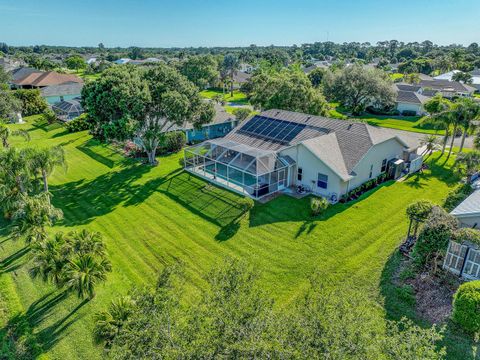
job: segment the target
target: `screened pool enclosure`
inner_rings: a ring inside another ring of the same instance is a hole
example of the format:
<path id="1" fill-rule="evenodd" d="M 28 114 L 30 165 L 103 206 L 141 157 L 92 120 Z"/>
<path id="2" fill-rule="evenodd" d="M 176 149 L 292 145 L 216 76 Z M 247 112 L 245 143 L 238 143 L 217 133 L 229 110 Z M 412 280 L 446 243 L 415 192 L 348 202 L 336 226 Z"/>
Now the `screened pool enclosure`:
<path id="1" fill-rule="evenodd" d="M 295 162 L 289 156 L 278 156 L 277 152 L 255 148 L 223 138 L 219 138 L 203 142 L 185 149 L 184 156 L 186 170 L 235 191 L 257 199 L 290 186 L 290 175 Z"/>

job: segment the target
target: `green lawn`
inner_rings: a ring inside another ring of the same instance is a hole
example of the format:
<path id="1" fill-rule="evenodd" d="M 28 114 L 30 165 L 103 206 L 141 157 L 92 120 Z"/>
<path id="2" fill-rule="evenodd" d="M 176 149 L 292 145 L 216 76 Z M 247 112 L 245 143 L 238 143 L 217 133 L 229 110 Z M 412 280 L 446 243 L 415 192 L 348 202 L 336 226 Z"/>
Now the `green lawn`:
<path id="1" fill-rule="evenodd" d="M 153 168 L 125 159 L 110 148 L 95 141 L 85 132 L 69 134 L 59 125 L 36 124 L 31 117 L 28 124 L 14 126 L 28 129 L 32 137 L 31 144 L 42 146 L 61 145 L 65 147 L 69 166 L 67 172 L 58 169 L 51 178 L 52 203 L 64 211 L 65 219 L 55 227 L 55 231 L 82 228 L 99 231 L 104 235 L 113 269 L 106 284 L 99 287 L 95 300 L 84 303 L 28 276 L 28 250 L 22 242 L 15 242 L 8 238 L 7 224 L 0 219 L 0 333 L 11 317 L 26 320 L 33 334 L 32 339 L 41 346 L 47 356 L 53 359 L 101 359 L 103 350 L 92 341 L 93 314 L 105 308 L 113 297 L 127 293 L 133 285 L 153 285 L 160 269 L 179 259 L 185 263 L 191 297 L 196 296 L 205 283 L 204 274 L 225 256 L 240 257 L 253 264 L 261 273 L 261 283 L 275 298 L 279 307 L 286 306 L 303 292 L 313 271 L 318 270 L 333 287 L 350 280 L 354 282 L 359 291 L 365 292 L 385 307 L 385 316 L 398 317 L 394 310 L 399 300 L 397 290 L 384 279 L 393 268 L 391 257 L 407 231 L 406 206 L 415 200 L 425 198 L 440 203 L 457 181 L 448 168 L 443 167 L 443 159 L 434 159 L 430 169 L 401 183 L 387 183 L 353 203 L 335 205 L 318 219 L 311 219 L 308 208 L 309 199 L 296 200 L 284 195 L 264 205 L 256 204 L 249 215 L 240 218 L 239 226 L 231 223 L 242 215 L 238 196 L 225 190 L 209 186 L 205 182 L 182 171 L 178 163 L 180 154 L 159 158 L 160 166 Z M 470 345 L 465 340 L 448 337 L 449 358 L 462 358 Z"/>
<path id="2" fill-rule="evenodd" d="M 219 95 L 223 96 L 223 99 L 227 102 L 236 103 L 234 104 L 243 105 L 249 105 L 249 103 L 246 94 L 238 90 L 234 90 L 233 95 L 232 97 L 229 92 L 230 91 L 226 90 L 224 95 L 222 89 L 213 88 L 211 89 L 201 91 L 200 95 L 206 98 L 212 99 L 214 96 Z"/>

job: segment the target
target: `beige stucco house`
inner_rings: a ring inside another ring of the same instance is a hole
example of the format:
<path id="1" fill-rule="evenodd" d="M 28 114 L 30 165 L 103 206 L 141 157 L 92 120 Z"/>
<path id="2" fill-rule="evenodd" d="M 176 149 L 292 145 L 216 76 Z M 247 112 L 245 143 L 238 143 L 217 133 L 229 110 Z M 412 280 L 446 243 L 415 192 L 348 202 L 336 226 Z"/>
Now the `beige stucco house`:
<path id="1" fill-rule="evenodd" d="M 310 192 L 327 198 L 332 202 L 336 202 L 344 194 L 383 173 L 387 173 L 394 167 L 403 166 L 411 160 L 416 148 L 412 148 L 405 140 L 388 130 L 353 121 L 340 120 L 281 110 L 268 110 L 243 123 L 223 138 L 206 141 L 185 150 L 185 169 L 216 183 L 256 199 L 281 191 L 290 192 L 300 185 Z"/>

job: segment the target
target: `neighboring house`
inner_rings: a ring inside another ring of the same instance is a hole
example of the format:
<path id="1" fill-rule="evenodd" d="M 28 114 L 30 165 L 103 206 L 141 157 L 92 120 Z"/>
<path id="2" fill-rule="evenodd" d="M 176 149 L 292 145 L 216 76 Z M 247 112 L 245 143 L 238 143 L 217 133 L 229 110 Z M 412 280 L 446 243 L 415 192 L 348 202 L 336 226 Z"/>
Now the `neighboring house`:
<path id="1" fill-rule="evenodd" d="M 95 57 L 91 57 L 87 59 L 86 62 L 89 66 L 90 65 L 97 63 L 97 58 Z"/>
<path id="2" fill-rule="evenodd" d="M 13 88 L 24 88 L 28 89 L 33 88 L 42 88 L 48 86 L 74 82 L 77 83 L 83 83 L 83 80 L 75 75 L 71 74 L 63 74 L 52 71 L 44 72 L 33 69 L 25 68 L 27 70 L 22 70 L 20 69 L 12 74 L 11 84 Z"/>
<path id="3" fill-rule="evenodd" d="M 251 74 L 240 71 L 236 71 L 238 72 L 235 72 L 233 77 L 233 81 L 236 86 L 234 87 L 238 88 L 240 84 L 241 85 L 247 82 L 252 76 Z"/>
<path id="4" fill-rule="evenodd" d="M 151 57 L 152 58 L 140 59 L 134 60 L 127 58 L 117 59 L 119 60 L 114 61 L 115 64 L 119 64 L 119 65 L 128 63 L 134 65 L 139 65 L 153 63 L 157 63 L 163 61 L 159 59 Z"/>
<path id="5" fill-rule="evenodd" d="M 480 245 L 471 243 L 465 240 L 461 243 L 450 241 L 448 247 L 443 266 L 443 268 L 454 274 L 469 280 L 476 280 L 480 279 Z M 476 229 L 480 229 L 480 189 L 477 189 L 466 199 L 451 212 L 459 221 L 462 227 L 470 227 Z"/>
<path id="6" fill-rule="evenodd" d="M 70 100 L 81 96 L 81 92 L 83 87 L 83 83 L 70 82 L 62 84 L 47 86 L 40 89 L 41 96 L 51 105 L 60 102 L 64 100 Z"/>
<path id="7" fill-rule="evenodd" d="M 52 109 L 60 120 L 67 122 L 81 115 L 84 111 L 81 105 L 81 98 L 73 98 L 75 99 L 66 100 L 55 103 L 52 107 Z"/>
<path id="8" fill-rule="evenodd" d="M 470 73 L 472 77 L 472 83 L 468 85 L 475 88 L 477 90 L 475 91 L 480 91 L 480 69 L 476 69 L 471 72 Z M 439 80 L 445 80 L 452 81 L 453 75 L 462 71 L 457 70 L 453 70 L 446 73 L 437 76 L 433 78 Z"/>
<path id="9" fill-rule="evenodd" d="M 317 68 L 328 69 L 330 65 L 331 64 L 327 61 L 315 61 L 312 65 L 303 68 L 303 72 L 306 74 L 308 74 Z"/>
<path id="10" fill-rule="evenodd" d="M 216 113 L 214 119 L 209 123 L 202 126 L 202 129 L 195 129 L 191 123 L 187 123 L 180 127 L 175 126 L 169 129 L 169 131 L 183 131 L 186 136 L 186 142 L 190 144 L 202 141 L 209 139 L 213 139 L 225 136 L 227 134 L 236 126 L 238 122 L 234 115 L 227 113 L 223 107 L 217 104 L 215 104 Z"/>
<path id="11" fill-rule="evenodd" d="M 240 71 L 245 73 L 250 74 L 258 68 L 257 66 L 254 66 L 250 64 L 246 63 L 241 63 L 240 66 Z"/>
<path id="12" fill-rule="evenodd" d="M 128 63 L 133 60 L 127 58 L 123 58 L 113 61 L 113 63 L 120 65 Z"/>
<path id="13" fill-rule="evenodd" d="M 13 70 L 21 67 L 26 66 L 26 65 L 25 61 L 8 57 L 2 57 L 4 58 L 0 58 L 0 65 L 4 70 L 6 73 L 13 71 Z"/>
<path id="14" fill-rule="evenodd" d="M 301 185 L 313 193 L 327 198 L 332 202 L 336 202 L 341 196 L 383 173 L 398 173 L 416 150 L 410 147 L 405 140 L 385 129 L 373 127 L 364 123 L 333 119 L 282 110 L 268 110 L 239 125 L 225 137 L 206 141 L 185 149 L 185 166 L 186 170 L 228 188 L 256 199 L 280 191 L 292 191 L 287 188 Z"/>
<path id="15" fill-rule="evenodd" d="M 455 81 L 433 79 L 429 79 L 427 76 L 423 76 L 418 83 L 413 84 L 403 83 L 395 83 L 394 87 L 397 93 L 396 103 L 396 107 L 401 113 L 405 111 L 413 111 L 418 115 L 426 114 L 423 106 L 429 99 L 437 94 L 442 94 L 445 98 L 462 97 L 471 97 L 476 90 L 474 87 Z"/>

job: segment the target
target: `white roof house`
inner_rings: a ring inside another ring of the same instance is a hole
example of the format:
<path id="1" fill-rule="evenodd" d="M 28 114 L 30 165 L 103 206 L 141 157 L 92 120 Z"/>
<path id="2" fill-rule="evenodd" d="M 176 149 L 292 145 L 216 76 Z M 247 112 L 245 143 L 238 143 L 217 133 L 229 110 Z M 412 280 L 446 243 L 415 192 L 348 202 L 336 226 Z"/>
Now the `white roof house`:
<path id="1" fill-rule="evenodd" d="M 220 185 L 257 199 L 266 195 L 301 185 L 313 193 L 327 198 L 334 202 L 348 192 L 386 172 L 396 159 L 402 159 L 411 151 L 415 150 L 403 139 L 390 131 L 357 122 L 333 119 L 288 111 L 274 109 L 263 112 L 244 122 L 223 138 L 203 142 L 185 150 L 185 169 Z"/>
<path id="2" fill-rule="evenodd" d="M 460 222 L 463 226 L 476 228 L 480 228 L 480 189 L 477 189 L 451 212 Z"/>

